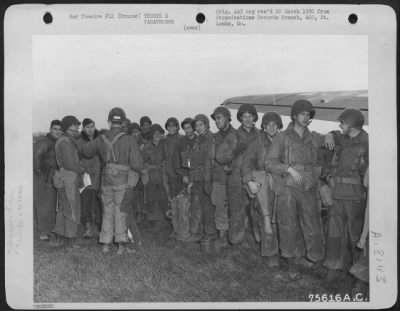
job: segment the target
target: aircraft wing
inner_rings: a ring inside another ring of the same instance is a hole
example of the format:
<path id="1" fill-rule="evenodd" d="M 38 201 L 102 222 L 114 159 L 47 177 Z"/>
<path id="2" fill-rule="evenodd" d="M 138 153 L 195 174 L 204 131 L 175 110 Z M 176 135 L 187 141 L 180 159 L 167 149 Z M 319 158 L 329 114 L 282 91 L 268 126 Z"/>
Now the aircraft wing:
<path id="1" fill-rule="evenodd" d="M 224 101 L 222 105 L 228 108 L 237 109 L 243 104 L 247 103 L 255 106 L 258 112 L 265 113 L 265 112 L 274 111 L 282 115 L 290 116 L 291 107 L 296 100 L 301 99 L 309 100 L 313 105 L 316 111 L 315 119 L 336 122 L 338 117 L 345 107 L 346 108 L 351 107 L 360 109 L 365 117 L 365 124 L 368 124 L 368 90 L 358 90 L 356 91 L 340 91 L 318 92 L 289 93 L 281 94 L 258 95 L 242 96 L 230 98 Z"/>

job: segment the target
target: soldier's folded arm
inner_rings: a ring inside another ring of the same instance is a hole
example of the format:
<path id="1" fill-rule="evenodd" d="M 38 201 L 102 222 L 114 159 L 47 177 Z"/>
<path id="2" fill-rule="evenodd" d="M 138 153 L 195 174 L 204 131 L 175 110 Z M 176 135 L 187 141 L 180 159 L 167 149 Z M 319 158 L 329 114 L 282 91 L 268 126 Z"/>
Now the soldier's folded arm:
<path id="1" fill-rule="evenodd" d="M 284 152 L 284 137 L 282 133 L 278 133 L 276 137 L 273 140 L 270 147 L 265 163 L 265 167 L 266 171 L 276 175 L 282 175 L 288 172 L 289 164 L 282 163 L 280 159 L 281 159 Z"/>

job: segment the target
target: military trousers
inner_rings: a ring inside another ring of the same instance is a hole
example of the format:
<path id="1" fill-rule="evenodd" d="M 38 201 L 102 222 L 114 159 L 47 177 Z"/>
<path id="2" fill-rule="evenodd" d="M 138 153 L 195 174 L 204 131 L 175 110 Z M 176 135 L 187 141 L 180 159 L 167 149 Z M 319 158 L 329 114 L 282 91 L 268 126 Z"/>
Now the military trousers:
<path id="1" fill-rule="evenodd" d="M 139 180 L 139 181 L 133 191 L 134 191 L 133 204 L 133 209 L 136 214 L 146 214 L 144 198 L 144 186 L 141 180 Z"/>
<path id="2" fill-rule="evenodd" d="M 74 211 L 80 210 L 80 201 L 79 192 L 78 188 L 74 189 L 67 189 L 64 187 L 58 189 L 58 202 L 56 218 L 56 222 L 53 231 L 57 235 L 68 238 L 74 238 L 78 237 L 78 233 L 80 222 L 79 215 L 75 215 Z"/>
<path id="3" fill-rule="evenodd" d="M 179 176 L 168 176 L 168 184 L 170 192 L 171 197 L 174 197 L 178 195 L 184 188 L 183 182 L 181 177 Z"/>
<path id="4" fill-rule="evenodd" d="M 268 206 L 270 218 L 266 219 L 259 203 L 257 199 L 252 199 L 250 213 L 252 221 L 253 226 L 253 230 L 257 231 L 260 238 L 260 242 L 261 256 L 273 256 L 279 254 L 278 241 L 278 236 L 276 223 L 272 221 L 272 211 L 275 197 L 273 192 L 268 188 Z M 271 231 L 266 232 L 266 221 L 271 221 L 270 225 Z"/>
<path id="5" fill-rule="evenodd" d="M 116 243 L 123 242 L 128 242 L 127 227 L 127 213 L 122 211 L 121 212 L 122 202 L 127 201 L 126 197 L 131 195 L 129 186 L 125 184 L 118 186 L 116 186 L 105 184 L 107 185 L 102 185 L 101 192 L 101 197 L 103 204 L 103 215 L 102 226 L 99 239 L 99 243 L 110 244 L 114 239 Z"/>
<path id="6" fill-rule="evenodd" d="M 229 239 L 230 243 L 235 244 L 239 244 L 244 240 L 246 229 L 246 222 L 247 210 L 250 200 L 248 199 L 247 192 L 241 184 L 236 185 L 232 185 L 228 184 L 227 190 L 229 206 L 228 208 L 229 214 Z"/>
<path id="7" fill-rule="evenodd" d="M 369 251 L 368 240 L 365 247 L 361 252 L 360 256 L 350 269 L 349 272 L 355 277 L 360 280 L 364 282 L 369 283 Z"/>
<path id="8" fill-rule="evenodd" d="M 348 270 L 356 261 L 360 255 L 360 251 L 355 247 L 360 238 L 363 229 L 365 208 L 365 202 L 361 200 L 360 201 L 348 200 L 340 200 L 334 199 L 333 206 L 330 207 L 328 213 L 328 229 L 326 251 L 326 256 L 324 264 L 328 269 L 343 269 Z"/>
<path id="9" fill-rule="evenodd" d="M 210 195 L 205 192 L 204 182 L 200 181 L 194 181 L 191 190 L 190 196 L 191 200 L 190 211 L 190 231 L 191 235 L 201 237 L 213 237 L 216 233 L 217 229 L 215 223 L 215 209 L 211 201 Z"/>
<path id="10" fill-rule="evenodd" d="M 81 202 L 81 222 L 84 226 L 86 223 L 90 223 L 94 225 L 99 229 L 101 228 L 101 205 L 98 196 L 98 191 L 89 187 L 88 187 L 80 194 Z"/>
<path id="11" fill-rule="evenodd" d="M 215 221 L 216 227 L 218 231 L 228 231 L 229 227 L 228 205 L 227 186 L 226 184 L 221 183 L 214 181 L 212 184 L 212 190 L 211 199 L 212 203 L 215 207 Z"/>
<path id="12" fill-rule="evenodd" d="M 320 210 L 317 203 L 317 193 L 315 188 L 306 191 L 293 187 L 285 186 L 282 193 L 278 195 L 277 208 L 277 213 L 279 237 L 280 248 L 282 257 L 291 258 L 295 257 L 306 256 L 310 261 L 315 262 L 323 260 L 324 256 L 324 241 Z"/>
<path id="13" fill-rule="evenodd" d="M 162 180 L 154 181 L 150 179 L 150 180 L 146 186 L 146 196 L 147 200 L 146 215 L 147 220 L 152 221 L 165 221 L 166 214 L 168 210 L 168 201 L 165 189 Z"/>
<path id="14" fill-rule="evenodd" d="M 38 176 L 34 175 L 34 204 L 35 218 L 37 229 L 38 235 L 46 235 L 50 234 L 54 227 L 56 219 L 57 190 L 55 188 L 52 181 L 48 182 L 42 176 Z"/>

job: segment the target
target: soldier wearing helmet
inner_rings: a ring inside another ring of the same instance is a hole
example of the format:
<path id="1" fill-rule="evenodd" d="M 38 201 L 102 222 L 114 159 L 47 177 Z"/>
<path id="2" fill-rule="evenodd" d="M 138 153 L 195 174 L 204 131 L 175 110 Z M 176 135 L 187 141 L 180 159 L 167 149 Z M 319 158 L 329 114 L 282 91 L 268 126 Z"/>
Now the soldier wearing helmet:
<path id="1" fill-rule="evenodd" d="M 148 116 L 144 116 L 142 117 L 141 117 L 139 122 L 140 124 L 142 136 L 142 138 L 144 141 L 144 143 L 150 142 L 152 139 L 150 130 L 151 130 L 152 121 L 151 120 Z"/>
<path id="2" fill-rule="evenodd" d="M 153 124 L 150 131 L 152 135 L 152 141 L 146 144 L 142 152 L 143 159 L 145 168 L 148 172 L 149 180 L 146 185 L 145 189 L 147 201 L 146 216 L 148 222 L 152 229 L 156 229 L 165 223 L 165 215 L 168 209 L 167 192 L 168 190 L 165 186 L 165 162 L 166 158 L 165 151 L 163 144 L 165 142 L 164 138 L 165 130 L 158 124 Z"/>
<path id="3" fill-rule="evenodd" d="M 129 132 L 136 140 L 139 146 L 141 145 L 141 141 L 142 139 L 141 134 L 141 130 L 140 125 L 136 122 L 131 122 L 129 126 Z"/>
<path id="4" fill-rule="evenodd" d="M 34 143 L 33 150 L 33 162 L 34 180 L 33 178 L 34 191 L 33 195 L 34 201 L 34 208 L 38 233 L 40 240 L 44 240 L 48 241 L 55 224 L 56 212 L 55 208 L 57 201 L 57 192 L 53 184 L 53 176 L 58 167 L 55 154 L 55 144 L 57 140 L 62 134 L 61 121 L 59 120 L 53 120 L 50 124 L 50 130 L 48 134 Z"/>
<path id="5" fill-rule="evenodd" d="M 230 151 L 237 140 L 235 129 L 231 126 L 231 112 L 225 107 L 220 106 L 215 109 L 211 115 L 211 117 L 215 122 L 218 132 L 214 136 L 211 177 L 212 181 L 212 189 L 211 198 L 212 202 L 215 207 L 215 222 L 218 233 L 218 239 L 216 242 L 216 248 L 218 249 L 223 248 L 228 246 L 228 232 L 229 228 L 228 205 L 228 196 L 227 192 L 228 176 L 231 172 L 231 166 L 232 156 Z"/>
<path id="6" fill-rule="evenodd" d="M 236 130 L 236 142 L 231 146 L 230 153 L 230 161 L 232 164 L 232 172 L 228 177 L 229 222 L 229 240 L 232 245 L 239 245 L 244 241 L 247 217 L 247 212 L 250 203 L 246 191 L 243 186 L 243 182 L 242 178 L 241 169 L 243 158 L 248 151 L 248 146 L 254 141 L 259 139 L 260 133 L 255 124 L 258 119 L 258 115 L 255 107 L 249 104 L 244 104 L 239 107 L 237 114 L 237 120 L 241 123 L 240 127 Z"/>
<path id="7" fill-rule="evenodd" d="M 139 224 L 145 216 L 146 210 L 145 211 L 144 192 L 144 186 L 142 180 L 142 175 L 137 185 L 134 189 L 133 207 L 136 220 Z M 142 151 L 144 147 L 144 142 L 142 138 L 140 125 L 136 122 L 132 122 L 129 126 L 129 132 L 131 136 L 135 139 L 140 150 Z"/>
<path id="8" fill-rule="evenodd" d="M 101 227 L 101 205 L 98 196 L 100 186 L 101 166 L 100 158 L 96 156 L 88 160 L 85 156 L 81 158 L 82 165 L 84 166 L 90 177 L 91 183 L 91 187 L 88 187 L 80 194 L 82 207 L 81 218 L 82 223 L 85 227 L 85 232 L 82 237 L 86 238 L 97 237 Z M 96 128 L 95 123 L 91 118 L 85 118 L 82 123 L 83 130 L 78 141 L 79 145 L 85 144 L 90 141 L 98 137 L 99 134 Z"/>
<path id="9" fill-rule="evenodd" d="M 279 180 L 273 180 L 273 176 L 268 172 L 265 171 L 265 162 L 273 139 L 283 126 L 281 116 L 275 112 L 269 112 L 264 114 L 261 125 L 262 132 L 258 139 L 252 142 L 249 146 L 248 151 L 243 158 L 243 162 L 241 167 L 244 185 L 248 191 L 248 195 L 252 202 L 253 208 L 250 209 L 250 214 L 252 218 L 254 232 L 256 239 L 261 245 L 261 256 L 265 257 L 267 265 L 272 268 L 279 266 L 279 254 L 277 233 L 277 229 L 273 217 L 275 213 L 273 209 L 275 200 L 276 200 L 274 191 Z M 275 186 L 273 190 L 271 184 Z"/>
<path id="10" fill-rule="evenodd" d="M 180 182 L 184 185 L 189 185 L 190 181 L 187 170 L 184 168 L 182 168 L 182 164 L 181 153 L 186 152 L 192 151 L 196 140 L 197 135 L 194 128 L 194 121 L 192 117 L 187 117 L 181 122 L 181 126 L 185 133 L 185 134 L 178 142 L 176 146 L 176 150 L 174 152 L 173 157 L 174 155 L 173 163 L 175 172 L 178 174 Z"/>
<path id="11" fill-rule="evenodd" d="M 131 134 L 130 131 L 130 126 L 131 122 L 130 119 L 126 118 L 125 119 L 123 122 L 121 127 L 122 131 L 130 135 Z"/>
<path id="12" fill-rule="evenodd" d="M 320 211 L 317 203 L 316 190 L 318 178 L 320 174 L 320 167 L 317 167 L 317 152 L 319 147 L 325 145 L 332 150 L 334 145 L 333 138 L 331 134 L 325 136 L 308 130 L 308 126 L 315 115 L 315 111 L 311 103 L 306 100 L 298 100 L 293 105 L 291 111 L 291 122 L 285 131 L 278 134 L 272 141 L 266 163 L 266 170 L 277 176 L 276 180 L 282 180 L 282 187 L 277 198 L 277 216 L 281 256 L 287 259 L 289 277 L 295 279 L 302 276 L 296 268 L 296 264 L 308 267 L 321 263 L 324 257 L 324 246 Z"/>
<path id="13" fill-rule="evenodd" d="M 95 139 L 82 146 L 81 149 L 82 156 L 90 158 L 96 155 L 99 155 L 103 163 L 102 182 L 101 187 L 101 198 L 103 202 L 103 219 L 99 242 L 103 244 L 103 253 L 109 253 L 112 242 L 115 241 L 118 245 L 118 254 L 122 254 L 127 247 L 128 238 L 127 231 L 127 219 L 128 213 L 132 207 L 133 188 L 136 186 L 139 176 L 143 169 L 143 163 L 138 146 L 135 140 L 122 131 L 122 125 L 126 118 L 124 110 L 118 107 L 111 109 L 108 117 L 108 121 L 110 129 Z"/>
<path id="14" fill-rule="evenodd" d="M 81 162 L 79 157 L 77 139 L 79 136 L 80 121 L 74 116 L 66 116 L 61 121 L 61 126 L 64 133 L 57 141 L 55 145 L 55 154 L 57 163 L 60 171 L 56 171 L 53 179 L 55 187 L 57 188 L 60 206 L 57 211 L 56 218 L 56 223 L 53 232 L 56 236 L 55 240 L 51 241 L 53 246 L 57 246 L 61 242 L 60 237 L 64 237 L 71 245 L 76 245 L 76 241 L 79 225 L 81 221 L 81 208 L 79 190 L 81 183 L 83 173 L 85 173 L 85 169 Z"/>
<path id="15" fill-rule="evenodd" d="M 198 135 L 193 135 L 194 140 L 186 139 L 187 143 L 181 145 L 180 152 L 180 167 L 178 171 L 183 175 L 184 182 L 190 184 L 190 235 L 187 242 L 197 242 L 201 241 L 202 246 L 202 250 L 208 251 L 212 239 L 214 239 L 216 234 L 216 229 L 214 217 L 215 215 L 215 209 L 211 201 L 211 169 L 212 155 L 213 135 L 209 129 L 209 122 L 208 117 L 202 114 L 198 114 L 186 124 L 183 124 L 188 134 L 187 128 L 192 125 L 192 129 L 189 134 L 195 130 Z"/>
<path id="16" fill-rule="evenodd" d="M 168 132 L 163 143 L 164 147 L 165 161 L 165 165 L 168 187 L 168 199 L 170 200 L 177 195 L 183 188 L 182 178 L 178 175 L 175 169 L 174 164 L 174 159 L 175 153 L 179 143 L 183 136 L 179 132 L 180 128 L 178 119 L 174 117 L 169 117 L 165 124 L 165 128 Z"/>
<path id="17" fill-rule="evenodd" d="M 332 188 L 333 200 L 333 205 L 329 208 L 328 217 L 328 234 L 326 248 L 326 256 L 324 265 L 330 270 L 328 277 L 330 278 L 338 276 L 338 270 L 348 271 L 351 266 L 358 258 L 360 251 L 356 248 L 356 244 L 360 238 L 366 205 L 365 204 L 365 189 L 362 183 L 369 163 L 368 150 L 368 134 L 363 130 L 364 120 L 364 116 L 360 110 L 352 108 L 348 108 L 343 111 L 339 117 L 341 133 L 337 131 L 332 132 L 335 142 L 335 150 L 330 170 L 331 174 L 329 180 Z"/>

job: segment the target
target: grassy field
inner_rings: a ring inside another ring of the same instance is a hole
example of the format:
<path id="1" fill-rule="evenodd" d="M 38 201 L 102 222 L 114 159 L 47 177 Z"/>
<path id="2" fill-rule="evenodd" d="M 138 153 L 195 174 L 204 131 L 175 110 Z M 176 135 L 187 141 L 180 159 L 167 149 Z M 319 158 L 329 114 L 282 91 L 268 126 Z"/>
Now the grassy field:
<path id="1" fill-rule="evenodd" d="M 35 280 L 34 302 L 184 302 L 224 302 L 299 301 L 309 301 L 309 294 L 351 294 L 354 281 L 352 277 L 344 275 L 341 279 L 330 283 L 325 281 L 322 273 L 309 269 L 302 268 L 303 278 L 290 283 L 284 276 L 286 268 L 283 263 L 281 270 L 268 268 L 259 253 L 258 246 L 249 235 L 250 248 L 231 248 L 212 255 L 203 256 L 197 244 L 167 243 L 168 235 L 168 228 L 153 233 L 140 225 L 144 243 L 144 249 L 141 253 L 116 255 L 116 247 L 109 254 L 103 255 L 101 246 L 94 240 L 79 240 L 80 250 L 63 247 L 53 248 L 46 242 L 35 240 L 34 266 Z"/>

